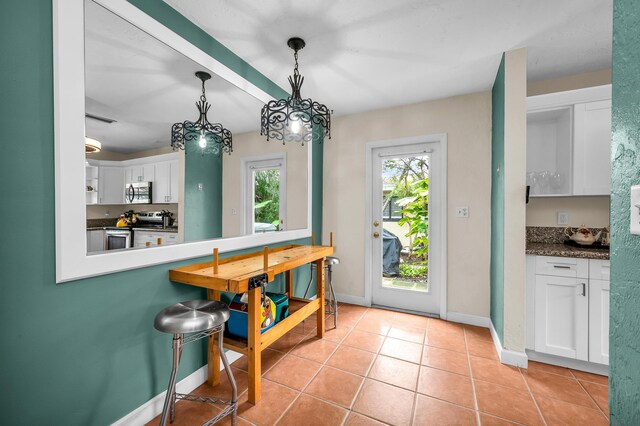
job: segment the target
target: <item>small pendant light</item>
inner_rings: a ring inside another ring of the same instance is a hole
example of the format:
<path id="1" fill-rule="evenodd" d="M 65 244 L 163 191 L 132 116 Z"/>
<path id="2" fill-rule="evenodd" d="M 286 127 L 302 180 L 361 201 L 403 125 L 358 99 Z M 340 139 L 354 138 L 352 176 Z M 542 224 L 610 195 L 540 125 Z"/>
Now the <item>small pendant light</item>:
<path id="1" fill-rule="evenodd" d="M 185 150 L 187 143 L 191 141 L 197 141 L 197 144 L 203 154 L 212 154 L 217 155 L 221 152 L 225 152 L 229 154 L 233 151 L 232 146 L 232 133 L 220 123 L 211 123 L 208 121 L 207 114 L 211 106 L 206 99 L 205 88 L 205 82 L 211 78 L 210 73 L 199 71 L 194 74 L 202 83 L 202 92 L 199 102 L 195 102 L 199 112 L 199 117 L 197 121 L 185 121 L 181 123 L 174 123 L 171 129 L 171 145 L 175 151 L 179 149 Z"/>

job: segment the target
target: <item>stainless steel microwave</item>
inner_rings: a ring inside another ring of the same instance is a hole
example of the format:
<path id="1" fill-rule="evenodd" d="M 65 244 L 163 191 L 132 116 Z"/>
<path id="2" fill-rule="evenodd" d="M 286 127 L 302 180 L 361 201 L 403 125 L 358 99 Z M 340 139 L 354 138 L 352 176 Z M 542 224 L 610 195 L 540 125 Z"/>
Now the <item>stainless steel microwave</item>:
<path id="1" fill-rule="evenodd" d="M 150 204 L 152 201 L 152 182 L 136 182 L 126 184 L 124 190 L 124 194 L 125 204 Z"/>

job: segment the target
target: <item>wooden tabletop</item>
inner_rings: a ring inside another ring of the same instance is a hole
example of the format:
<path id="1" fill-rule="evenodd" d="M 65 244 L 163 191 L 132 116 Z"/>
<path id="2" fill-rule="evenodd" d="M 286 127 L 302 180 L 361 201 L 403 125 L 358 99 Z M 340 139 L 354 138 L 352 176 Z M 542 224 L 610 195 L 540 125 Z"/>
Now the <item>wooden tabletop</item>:
<path id="1" fill-rule="evenodd" d="M 214 275 L 214 261 L 190 265 L 170 270 L 170 281 L 178 282 L 210 289 L 238 293 L 247 292 L 249 279 L 264 272 L 264 252 L 263 250 L 219 260 L 218 273 Z M 267 272 L 270 282 L 278 274 L 333 254 L 334 248 L 330 246 L 288 245 L 268 250 L 268 268 Z"/>

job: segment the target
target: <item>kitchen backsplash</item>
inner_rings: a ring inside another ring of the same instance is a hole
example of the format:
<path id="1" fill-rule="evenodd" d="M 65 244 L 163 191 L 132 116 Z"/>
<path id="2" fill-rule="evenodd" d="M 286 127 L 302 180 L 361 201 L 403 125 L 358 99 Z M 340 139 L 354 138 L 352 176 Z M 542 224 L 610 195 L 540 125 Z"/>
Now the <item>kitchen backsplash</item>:
<path id="1" fill-rule="evenodd" d="M 567 238 L 564 233 L 565 227 L 553 227 L 531 226 L 526 226 L 526 242 L 531 243 L 562 244 Z M 594 235 L 601 231 L 604 228 L 589 228 Z M 577 227 L 572 227 L 572 231 L 576 231 Z"/>

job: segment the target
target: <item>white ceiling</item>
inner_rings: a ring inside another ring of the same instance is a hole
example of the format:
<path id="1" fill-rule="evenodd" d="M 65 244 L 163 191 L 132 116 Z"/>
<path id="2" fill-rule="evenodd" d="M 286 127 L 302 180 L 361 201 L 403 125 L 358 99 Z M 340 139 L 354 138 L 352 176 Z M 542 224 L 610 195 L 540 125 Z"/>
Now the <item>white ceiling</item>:
<path id="1" fill-rule="evenodd" d="M 612 0 L 399 0 L 387 1 L 353 0 L 316 1 L 310 0 L 265 1 L 215 0 L 164 0 L 169 4 L 268 77 L 289 91 L 287 80 L 293 69 L 292 51 L 286 46 L 286 40 L 293 35 L 306 39 L 307 47 L 300 52 L 300 71 L 305 77 L 302 95 L 326 104 L 340 115 L 446 97 L 490 89 L 492 85 L 502 52 L 521 47 L 529 48 L 529 82 L 611 67 Z"/>
<path id="2" fill-rule="evenodd" d="M 201 93 L 201 82 L 193 74 L 203 68 L 181 54 L 91 1 L 87 0 L 85 14 L 85 92 L 86 112 L 118 121 L 109 125 L 92 119 L 86 118 L 86 135 L 99 140 L 105 150 L 123 153 L 128 153 L 162 147 L 170 145 L 170 130 L 173 123 L 187 120 L 196 121 L 199 115 L 195 105 Z M 264 104 L 216 75 L 206 83 L 207 100 L 212 104 L 208 117 L 211 122 L 219 122 L 236 134 L 258 129 L 260 124 L 260 109 Z"/>

